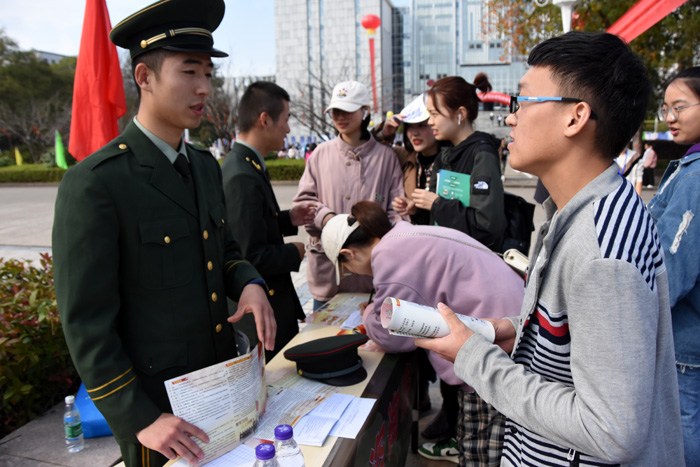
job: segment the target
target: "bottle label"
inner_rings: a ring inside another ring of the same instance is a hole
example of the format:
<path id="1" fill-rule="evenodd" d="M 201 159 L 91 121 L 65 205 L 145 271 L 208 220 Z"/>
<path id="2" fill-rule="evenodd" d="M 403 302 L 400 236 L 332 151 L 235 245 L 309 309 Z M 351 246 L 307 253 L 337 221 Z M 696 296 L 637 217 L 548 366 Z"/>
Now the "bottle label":
<path id="1" fill-rule="evenodd" d="M 65 432 L 65 438 L 70 439 L 79 438 L 82 434 L 82 424 L 79 422 L 75 423 L 69 424 L 64 424 Z"/>

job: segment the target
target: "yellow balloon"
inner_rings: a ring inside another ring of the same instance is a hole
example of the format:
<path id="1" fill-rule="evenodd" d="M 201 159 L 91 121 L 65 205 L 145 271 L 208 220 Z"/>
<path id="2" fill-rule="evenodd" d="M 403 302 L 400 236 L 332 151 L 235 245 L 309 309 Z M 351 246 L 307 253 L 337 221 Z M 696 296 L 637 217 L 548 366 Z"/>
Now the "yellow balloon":
<path id="1" fill-rule="evenodd" d="M 393 117 L 394 116 L 394 112 L 392 111 L 388 111 L 386 115 L 386 118 L 387 120 Z"/>
<path id="2" fill-rule="evenodd" d="M 374 125 L 374 124 L 373 120 L 370 120 L 369 125 L 371 127 L 375 126 Z"/>

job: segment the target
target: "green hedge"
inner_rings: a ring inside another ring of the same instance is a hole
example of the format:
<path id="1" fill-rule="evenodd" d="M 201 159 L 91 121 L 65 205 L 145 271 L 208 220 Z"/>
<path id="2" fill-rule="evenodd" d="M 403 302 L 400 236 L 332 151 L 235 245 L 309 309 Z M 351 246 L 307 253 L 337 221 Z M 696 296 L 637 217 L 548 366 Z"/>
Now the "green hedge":
<path id="1" fill-rule="evenodd" d="M 36 182 L 53 183 L 60 182 L 66 170 L 54 167 L 50 168 L 40 164 L 24 164 L 20 166 L 15 165 L 6 167 L 0 167 L 0 183 L 25 183 Z"/>
<path id="2" fill-rule="evenodd" d="M 54 167 L 50 168 L 42 165 L 25 164 L 20 166 L 13 165 L 6 167 L 0 167 L 0 183 L 23 183 L 38 182 L 53 183 L 60 182 L 66 170 Z M 305 160 L 298 160 L 279 159 L 265 161 L 272 181 L 295 181 L 300 179 L 303 173 L 305 165 Z"/>
<path id="3" fill-rule="evenodd" d="M 67 395 L 76 391 L 80 382 L 71 360 L 62 330 L 53 287 L 53 269 L 51 257 L 47 254 L 41 254 L 40 267 L 30 266 L 20 261 L 12 259 L 6 261 L 0 258 L 0 362 L 0 439 L 55 405 Z"/>
<path id="4" fill-rule="evenodd" d="M 301 177 L 304 171 L 305 165 L 305 161 L 302 159 L 278 159 L 276 160 L 267 160 L 266 164 L 271 180 L 276 181 L 298 181 Z"/>

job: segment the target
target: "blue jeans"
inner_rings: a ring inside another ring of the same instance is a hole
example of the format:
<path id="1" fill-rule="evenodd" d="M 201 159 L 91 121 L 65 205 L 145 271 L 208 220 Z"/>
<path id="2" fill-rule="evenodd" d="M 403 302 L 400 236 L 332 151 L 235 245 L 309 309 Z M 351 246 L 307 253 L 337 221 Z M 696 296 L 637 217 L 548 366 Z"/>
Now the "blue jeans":
<path id="1" fill-rule="evenodd" d="M 678 383 L 680 392 L 681 418 L 684 443 L 686 466 L 700 466 L 700 367 L 677 364 Z"/>

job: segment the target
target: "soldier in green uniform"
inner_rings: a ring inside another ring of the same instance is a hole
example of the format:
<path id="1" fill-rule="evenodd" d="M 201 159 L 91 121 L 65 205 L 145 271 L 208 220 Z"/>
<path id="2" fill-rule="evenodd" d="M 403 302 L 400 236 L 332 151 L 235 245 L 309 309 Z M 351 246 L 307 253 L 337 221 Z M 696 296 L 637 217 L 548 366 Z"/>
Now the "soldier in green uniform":
<path id="1" fill-rule="evenodd" d="M 263 280 L 253 266 L 244 260 L 229 230 L 219 164 L 211 155 L 183 142 L 184 129 L 199 126 L 210 87 L 213 58 L 227 55 L 213 48 L 212 33 L 224 15 L 224 0 L 165 0 L 147 7 L 119 23 L 109 35 L 114 43 L 131 51 L 134 79 L 141 93 L 138 114 L 121 135 L 67 172 L 58 190 L 53 235 L 56 293 L 67 343 L 77 369 L 93 401 L 105 417 L 117 439 L 127 466 L 158 466 L 180 455 L 193 464 L 204 455 L 191 437 L 209 442 L 204 431 L 172 415 L 163 381 L 237 356 L 232 324 L 248 312 L 254 315 L 259 338 L 267 349 L 273 349 L 276 327 Z M 238 301 L 237 312 L 229 318 L 225 296 Z"/>
<path id="2" fill-rule="evenodd" d="M 240 245 L 244 257 L 252 263 L 262 275 L 269 288 L 270 300 L 278 327 L 273 351 L 266 351 L 266 357 L 268 361 L 288 343 L 298 332 L 298 320 L 306 318 L 290 276 L 290 271 L 297 271 L 306 251 L 302 242 L 285 243 L 283 237 L 297 234 L 297 226 L 313 222 L 316 204 L 310 202 L 300 203 L 290 210 L 281 211 L 272 188 L 264 159 L 268 152 L 281 150 L 286 136 L 289 131 L 289 94 L 275 83 L 259 81 L 249 85 L 240 101 L 238 110 L 240 134 L 222 166 L 224 188 L 229 218 L 234 236 Z M 242 322 L 244 332 L 254 336 L 254 325 L 247 316 Z"/>

